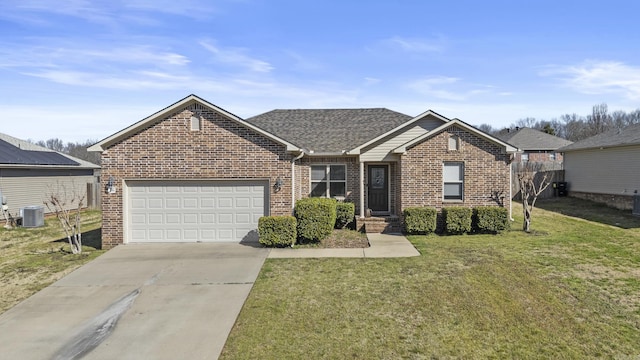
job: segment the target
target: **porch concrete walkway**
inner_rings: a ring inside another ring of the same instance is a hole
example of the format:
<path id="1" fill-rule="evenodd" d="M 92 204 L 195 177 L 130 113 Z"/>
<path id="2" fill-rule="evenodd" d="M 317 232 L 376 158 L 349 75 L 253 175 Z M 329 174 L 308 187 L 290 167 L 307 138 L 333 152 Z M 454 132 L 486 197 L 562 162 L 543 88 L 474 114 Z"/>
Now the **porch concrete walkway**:
<path id="1" fill-rule="evenodd" d="M 329 249 L 325 248 L 321 249 L 311 248 L 272 248 L 267 258 L 391 258 L 420 256 L 420 254 L 410 242 L 401 234 L 366 234 L 371 247 L 366 248 L 343 248 Z"/>

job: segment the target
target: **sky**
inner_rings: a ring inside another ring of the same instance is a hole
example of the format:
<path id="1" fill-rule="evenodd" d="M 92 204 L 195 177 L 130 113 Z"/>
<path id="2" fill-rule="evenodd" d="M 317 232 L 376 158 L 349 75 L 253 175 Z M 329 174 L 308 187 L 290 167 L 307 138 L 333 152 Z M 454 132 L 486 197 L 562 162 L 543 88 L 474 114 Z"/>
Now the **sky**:
<path id="1" fill-rule="evenodd" d="M 640 27 L 636 16 L 640 11 L 640 1 L 543 0 L 491 1 L 395 0 L 391 1 L 279 0 L 0 0 L 0 132 L 23 139 L 40 140 L 55 138 L 73 142 L 100 140 L 194 93 L 243 119 L 274 109 L 311 108 L 359 108 L 384 107 L 413 116 L 430 109 L 448 118 L 458 118 L 472 125 L 488 124 L 499 129 L 527 117 L 548 120 L 572 113 L 588 115 L 593 105 L 607 103 L 610 110 L 632 111 L 640 107 Z"/>

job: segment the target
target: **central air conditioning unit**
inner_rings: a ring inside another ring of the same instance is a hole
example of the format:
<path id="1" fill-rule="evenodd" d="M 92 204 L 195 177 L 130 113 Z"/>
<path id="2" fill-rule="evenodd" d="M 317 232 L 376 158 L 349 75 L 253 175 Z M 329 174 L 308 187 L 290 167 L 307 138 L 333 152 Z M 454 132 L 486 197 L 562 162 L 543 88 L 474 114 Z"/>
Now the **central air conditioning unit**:
<path id="1" fill-rule="evenodd" d="M 633 207 L 632 214 L 636 216 L 640 216 L 640 194 L 635 194 L 634 197 Z"/>
<path id="2" fill-rule="evenodd" d="M 22 226 L 28 228 L 33 228 L 37 227 L 44 226 L 44 206 L 28 206 L 21 209 L 22 217 Z"/>

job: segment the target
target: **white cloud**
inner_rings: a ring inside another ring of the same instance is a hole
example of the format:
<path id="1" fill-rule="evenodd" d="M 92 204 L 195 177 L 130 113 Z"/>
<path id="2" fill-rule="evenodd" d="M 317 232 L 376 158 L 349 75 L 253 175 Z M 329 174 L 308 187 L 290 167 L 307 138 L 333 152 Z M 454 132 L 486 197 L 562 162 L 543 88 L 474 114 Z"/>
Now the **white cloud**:
<path id="1" fill-rule="evenodd" d="M 273 70 L 273 66 L 267 62 L 253 58 L 245 54 L 248 50 L 239 48 L 222 48 L 215 45 L 210 41 L 202 40 L 204 41 L 200 41 L 200 45 L 214 55 L 214 59 L 218 62 L 246 68 L 255 72 L 267 73 Z"/>
<path id="2" fill-rule="evenodd" d="M 578 92 L 585 94 L 600 94 L 615 93 L 622 94 L 632 100 L 640 100 L 640 67 L 631 66 L 621 62 L 613 61 L 597 61 L 591 60 L 579 64 L 563 66 L 553 65 L 540 72 L 540 75 L 545 76 L 559 77 L 564 85 Z"/>
<path id="3" fill-rule="evenodd" d="M 407 38 L 396 36 L 391 38 L 383 40 L 383 44 L 384 43 L 407 52 L 422 53 L 435 52 L 439 52 L 443 51 L 444 47 L 444 41 L 441 37 L 434 40 L 423 39 L 419 38 Z"/>
<path id="4" fill-rule="evenodd" d="M 407 84 L 408 88 L 422 95 L 429 96 L 441 100 L 454 101 L 458 102 L 463 101 L 467 101 L 471 98 L 486 94 L 493 94 L 493 86 L 489 85 L 473 84 L 464 83 L 460 78 L 443 76 L 434 76 L 415 80 Z"/>

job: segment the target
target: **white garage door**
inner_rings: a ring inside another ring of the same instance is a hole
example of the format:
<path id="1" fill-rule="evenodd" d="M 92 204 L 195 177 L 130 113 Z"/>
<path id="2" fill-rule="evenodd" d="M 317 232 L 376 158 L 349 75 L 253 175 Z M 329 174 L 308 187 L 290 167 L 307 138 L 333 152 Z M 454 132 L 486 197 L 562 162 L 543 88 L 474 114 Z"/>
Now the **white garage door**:
<path id="1" fill-rule="evenodd" d="M 165 181 L 128 181 L 127 185 L 128 191 L 128 220 L 127 224 L 128 242 L 226 242 L 257 241 L 257 229 L 258 219 L 266 213 L 266 196 L 267 181 L 210 181 L 206 182 L 194 181 L 169 182 Z"/>

